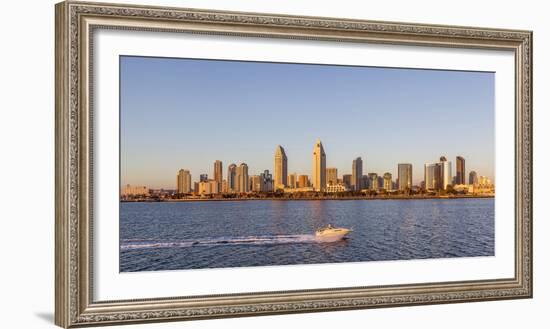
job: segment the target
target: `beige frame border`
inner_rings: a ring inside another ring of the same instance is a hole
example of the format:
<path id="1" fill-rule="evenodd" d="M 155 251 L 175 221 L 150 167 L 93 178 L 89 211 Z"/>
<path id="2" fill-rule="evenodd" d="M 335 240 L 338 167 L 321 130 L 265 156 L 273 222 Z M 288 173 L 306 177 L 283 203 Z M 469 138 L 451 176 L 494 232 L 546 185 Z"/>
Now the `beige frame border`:
<path id="1" fill-rule="evenodd" d="M 56 150 L 55 303 L 55 323 L 63 327 L 150 322 L 322 311 L 523 298 L 532 298 L 532 31 L 526 31 L 386 22 L 186 9 L 64 1 L 56 5 L 56 98 Z M 516 79 L 515 102 L 516 205 L 515 222 L 515 278 L 474 281 L 308 290 L 205 296 L 193 296 L 158 299 L 93 302 L 91 293 L 92 275 L 91 269 L 92 183 L 91 115 L 92 117 L 90 59 L 91 36 L 95 28 L 182 32 L 302 39 L 381 43 L 404 45 L 421 45 L 464 48 L 514 50 Z"/>

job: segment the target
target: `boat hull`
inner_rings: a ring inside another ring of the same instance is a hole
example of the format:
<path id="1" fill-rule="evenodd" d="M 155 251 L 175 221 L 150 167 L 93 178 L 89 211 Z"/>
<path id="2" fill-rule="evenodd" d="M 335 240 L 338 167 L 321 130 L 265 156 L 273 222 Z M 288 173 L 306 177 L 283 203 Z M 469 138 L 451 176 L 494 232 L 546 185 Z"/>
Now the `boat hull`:
<path id="1" fill-rule="evenodd" d="M 320 242 L 334 242 L 339 241 L 346 237 L 351 231 L 352 230 L 346 229 L 337 229 L 335 230 L 327 230 L 323 232 L 317 232 L 315 236 L 315 239 Z"/>

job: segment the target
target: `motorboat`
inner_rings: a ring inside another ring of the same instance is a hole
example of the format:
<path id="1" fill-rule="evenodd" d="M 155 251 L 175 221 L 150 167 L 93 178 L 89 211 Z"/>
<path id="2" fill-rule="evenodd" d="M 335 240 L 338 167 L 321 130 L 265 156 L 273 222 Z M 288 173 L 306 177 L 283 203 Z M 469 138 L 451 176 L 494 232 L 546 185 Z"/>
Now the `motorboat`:
<path id="1" fill-rule="evenodd" d="M 338 241 L 342 239 L 353 230 L 345 228 L 338 227 L 334 227 L 330 224 L 327 225 L 323 227 L 316 230 L 315 235 L 316 239 L 322 242 L 334 242 Z"/>

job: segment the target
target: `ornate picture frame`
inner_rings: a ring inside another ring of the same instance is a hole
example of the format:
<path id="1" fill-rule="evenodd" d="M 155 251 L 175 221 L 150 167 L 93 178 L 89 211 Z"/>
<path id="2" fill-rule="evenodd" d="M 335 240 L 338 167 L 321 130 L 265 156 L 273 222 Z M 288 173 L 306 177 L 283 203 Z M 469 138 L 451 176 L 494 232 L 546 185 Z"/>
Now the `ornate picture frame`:
<path id="1" fill-rule="evenodd" d="M 184 320 L 341 310 L 525 298 L 531 298 L 533 290 L 532 226 L 532 32 L 526 31 L 386 22 L 217 11 L 65 1 L 56 5 L 56 152 L 55 297 L 55 323 L 62 327 Z M 92 232 L 93 224 L 93 133 L 93 77 L 91 51 L 94 31 L 99 29 L 115 29 L 143 31 L 174 32 L 306 40 L 424 46 L 451 48 L 508 50 L 515 53 L 515 273 L 513 278 L 467 281 L 335 288 L 197 296 L 180 296 L 134 300 L 93 301 L 93 263 Z"/>

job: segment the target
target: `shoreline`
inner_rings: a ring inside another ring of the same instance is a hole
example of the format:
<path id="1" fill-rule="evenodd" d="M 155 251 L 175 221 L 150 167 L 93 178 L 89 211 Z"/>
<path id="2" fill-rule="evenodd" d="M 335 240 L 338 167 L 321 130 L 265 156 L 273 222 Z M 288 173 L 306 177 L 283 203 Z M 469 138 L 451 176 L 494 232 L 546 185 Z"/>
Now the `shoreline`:
<path id="1" fill-rule="evenodd" d="M 411 200 L 450 199 L 487 199 L 491 198 L 494 199 L 495 195 L 470 195 L 434 196 L 425 195 L 421 196 L 361 196 L 339 197 L 305 197 L 295 198 L 273 197 L 267 197 L 259 198 L 261 197 L 239 198 L 197 198 L 175 199 L 147 199 L 125 200 L 120 200 L 121 203 L 144 202 L 199 202 L 214 201 L 218 202 L 233 201 L 314 201 L 348 201 L 363 200 L 367 201 L 374 200 Z"/>

